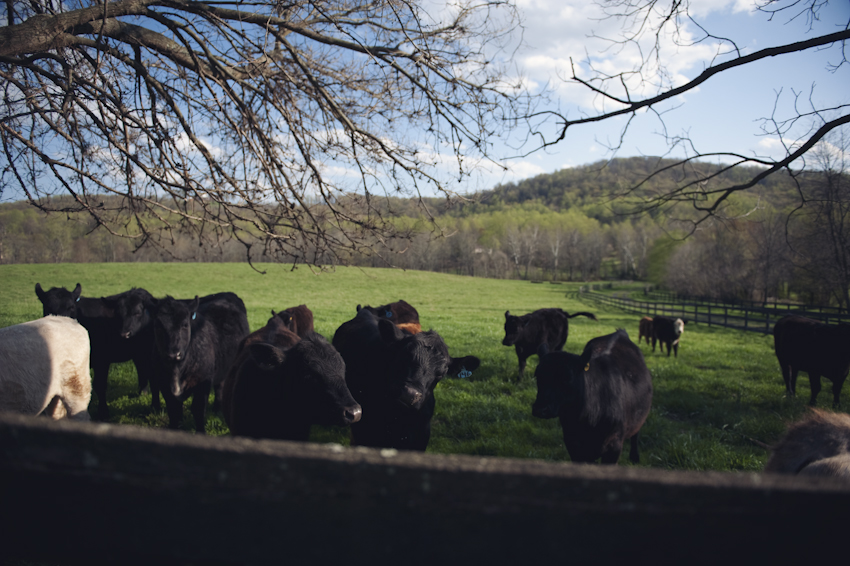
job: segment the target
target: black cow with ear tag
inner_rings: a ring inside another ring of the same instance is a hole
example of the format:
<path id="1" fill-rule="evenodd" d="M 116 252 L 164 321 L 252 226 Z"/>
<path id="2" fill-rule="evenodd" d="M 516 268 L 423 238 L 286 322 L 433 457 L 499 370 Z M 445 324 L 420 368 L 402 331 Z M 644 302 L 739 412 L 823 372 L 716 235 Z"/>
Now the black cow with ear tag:
<path id="1" fill-rule="evenodd" d="M 540 361 L 535 373 L 538 392 L 532 408 L 532 415 L 539 418 L 559 418 L 566 448 L 573 462 L 595 462 L 601 459 L 602 464 L 616 464 L 620 457 L 625 439 L 630 438 L 630 461 L 639 462 L 638 434 L 650 411 L 652 396 L 652 380 L 641 351 L 629 338 L 625 330 L 619 329 L 615 333 L 589 340 L 581 356 L 561 351 L 550 352 L 546 344 L 541 345 L 538 351 Z"/>
<path id="2" fill-rule="evenodd" d="M 449 355 L 447 346 L 438 333 L 432 330 L 411 334 L 403 331 L 386 318 L 379 318 L 368 309 L 362 308 L 354 319 L 342 324 L 336 331 L 332 342 L 346 363 L 346 381 L 352 394 L 362 407 L 362 417 L 359 422 L 352 424 L 352 444 L 366 446 L 424 451 L 430 439 L 431 423 L 436 403 L 433 390 L 445 375 L 474 371 L 480 366 L 480 360 L 473 356 L 454 358 Z"/>

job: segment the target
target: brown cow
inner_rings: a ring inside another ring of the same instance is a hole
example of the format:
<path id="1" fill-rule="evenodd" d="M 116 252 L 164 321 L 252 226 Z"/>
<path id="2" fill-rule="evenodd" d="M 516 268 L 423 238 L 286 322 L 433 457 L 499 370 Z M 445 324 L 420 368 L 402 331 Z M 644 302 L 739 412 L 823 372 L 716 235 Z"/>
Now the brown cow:
<path id="1" fill-rule="evenodd" d="M 283 322 L 286 328 L 303 338 L 314 331 L 314 320 L 312 311 L 304 304 L 288 308 L 283 311 L 276 313 L 273 309 L 271 312 L 272 318 L 277 317 Z M 266 326 L 273 326 L 271 318 Z"/>
<path id="2" fill-rule="evenodd" d="M 790 424 L 786 432 L 776 445 L 772 446 L 772 453 L 764 469 L 765 472 L 774 473 L 841 477 L 850 479 L 850 415 L 843 413 L 834 413 L 812 408 L 800 421 Z"/>
<path id="3" fill-rule="evenodd" d="M 645 338 L 647 345 L 650 345 L 650 341 L 653 335 L 653 318 L 646 316 L 639 321 L 639 335 L 637 343 L 640 344 L 642 338 Z"/>

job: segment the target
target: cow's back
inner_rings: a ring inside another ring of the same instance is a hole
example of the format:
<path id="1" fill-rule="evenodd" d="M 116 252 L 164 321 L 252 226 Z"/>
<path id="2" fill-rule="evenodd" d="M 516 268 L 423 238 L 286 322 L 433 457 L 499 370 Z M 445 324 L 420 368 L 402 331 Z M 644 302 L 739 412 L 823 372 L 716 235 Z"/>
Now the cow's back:
<path id="1" fill-rule="evenodd" d="M 40 319 L 0 329 L 0 409 L 34 415 L 42 412 L 56 396 L 65 400 L 69 417 L 87 419 L 86 409 L 91 395 L 91 378 L 89 372 L 90 345 L 88 331 L 74 319 L 58 316 L 48 316 Z"/>
<path id="2" fill-rule="evenodd" d="M 214 354 L 215 363 L 212 378 L 213 384 L 222 382 L 231 366 L 236 358 L 241 343 L 250 332 L 245 307 L 241 300 L 231 293 L 227 293 L 237 298 L 236 302 L 229 297 L 224 299 L 202 302 L 197 311 L 205 317 L 204 336 L 193 336 L 193 343 L 198 342 L 197 349 L 204 355 Z"/>
<path id="3" fill-rule="evenodd" d="M 781 318 L 774 326 L 774 345 L 777 358 L 781 364 L 790 366 L 797 370 L 817 373 L 831 378 L 847 374 L 850 363 L 850 325 L 835 325 L 831 326 L 809 318 L 793 315 Z"/>

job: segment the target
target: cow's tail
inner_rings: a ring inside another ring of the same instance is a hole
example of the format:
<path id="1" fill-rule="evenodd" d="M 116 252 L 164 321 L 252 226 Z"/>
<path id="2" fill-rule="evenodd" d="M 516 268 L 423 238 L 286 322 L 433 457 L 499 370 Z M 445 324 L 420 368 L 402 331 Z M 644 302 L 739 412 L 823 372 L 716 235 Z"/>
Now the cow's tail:
<path id="1" fill-rule="evenodd" d="M 571 314 L 569 314 L 565 312 L 568 318 L 573 318 L 579 316 L 584 316 L 596 321 L 598 320 L 594 314 L 589 312 L 578 312 Z"/>

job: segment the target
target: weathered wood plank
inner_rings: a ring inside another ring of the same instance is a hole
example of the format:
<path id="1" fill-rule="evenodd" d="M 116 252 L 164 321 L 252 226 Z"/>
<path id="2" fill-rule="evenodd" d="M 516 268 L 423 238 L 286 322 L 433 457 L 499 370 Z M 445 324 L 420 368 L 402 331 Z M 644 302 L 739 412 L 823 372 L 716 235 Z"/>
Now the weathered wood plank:
<path id="1" fill-rule="evenodd" d="M 490 458 L 403 453 L 270 441 L 207 437 L 127 426 L 72 423 L 0 414 L 0 504 L 6 523 L 0 531 L 0 550 L 6 557 L 109 564 L 290 564 L 357 563 L 393 560 L 408 564 L 529 563 L 589 559 L 608 561 L 635 558 L 703 564 L 734 559 L 778 560 L 784 563 L 811 557 L 814 548 L 830 548 L 845 537 L 850 514 L 850 484 L 830 479 L 782 477 L 743 473 L 688 473 Z"/>

